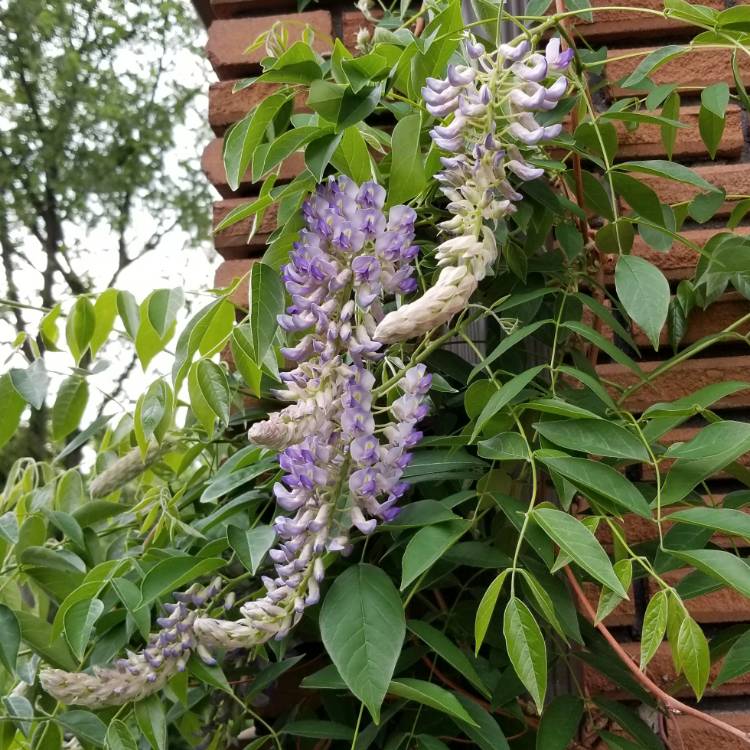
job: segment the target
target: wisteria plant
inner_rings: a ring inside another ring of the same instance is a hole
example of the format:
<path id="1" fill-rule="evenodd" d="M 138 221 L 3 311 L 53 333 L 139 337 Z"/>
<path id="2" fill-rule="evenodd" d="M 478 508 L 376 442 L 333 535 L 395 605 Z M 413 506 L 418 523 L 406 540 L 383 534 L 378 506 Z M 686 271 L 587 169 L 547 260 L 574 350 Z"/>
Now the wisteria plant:
<path id="1" fill-rule="evenodd" d="M 30 409 L 49 416 L 49 461 L 21 458 L 7 468 L 0 507 L 0 748 L 11 750 L 194 748 L 564 749 L 677 747 L 678 719 L 687 714 L 750 746 L 750 736 L 707 706 L 703 694 L 750 671 L 750 629 L 735 627 L 705 632 L 692 615 L 690 599 L 725 588 L 750 597 L 750 569 L 743 549 L 750 541 L 750 474 L 740 460 L 750 449 L 750 426 L 722 408 L 750 382 L 714 382 L 675 401 L 659 399 L 659 379 L 712 347 L 746 348 L 750 314 L 686 344 L 690 316 L 731 289 L 744 298 L 750 293 L 750 242 L 735 230 L 750 207 L 750 196 L 730 195 L 672 159 L 683 91 L 650 78 L 662 64 L 706 46 L 729 51 L 737 79 L 702 90 L 698 124 L 708 155 L 717 154 L 730 101 L 750 103 L 739 73 L 750 35 L 750 6 L 722 10 L 671 0 L 662 11 L 640 9 L 698 27 L 692 42 L 627 54 L 640 60 L 620 88 L 633 94 L 611 101 L 603 74 L 606 52 L 582 41 L 577 29 L 599 12 L 628 12 L 626 7 L 531 0 L 520 17 L 493 2 L 447 0 L 429 0 L 420 7 L 359 5 L 367 17 L 353 53 L 337 40 L 320 56 L 307 28 L 298 42 L 280 25 L 255 42 L 268 51 L 259 75 L 237 86 L 273 83 L 277 88 L 224 136 L 224 162 L 230 187 L 252 175 L 259 196 L 229 213 L 216 231 L 249 219 L 252 235 L 272 208 L 277 220 L 264 252 L 229 289 L 213 290 L 175 338 L 171 376 L 161 376 L 151 362 L 171 344 L 184 295 L 180 289 L 157 289 L 141 300 L 114 288 L 41 310 L 37 329 L 17 340 L 0 381 L 0 444 L 10 445 Z M 152 382 L 130 411 L 109 403 L 95 419 L 87 407 L 105 358 L 131 345 Z M 668 160 L 628 161 L 618 153 L 618 132 L 658 126 Z M 695 253 L 695 274 L 673 287 L 653 260 L 675 244 Z M 643 176 L 677 181 L 691 198 L 665 204 Z M 71 363 L 49 396 L 48 353 Z M 713 237 L 701 246 L 685 228 L 712 221 Z M 636 611 L 629 631 L 617 631 L 610 617 Z M 290 177 L 284 161 L 301 150 L 305 168 Z M 674 676 L 667 682 L 648 667 L 656 657 Z M 674 443 L 669 432 L 689 423 L 690 439 Z M 641 347 L 655 364 L 640 367 Z"/>

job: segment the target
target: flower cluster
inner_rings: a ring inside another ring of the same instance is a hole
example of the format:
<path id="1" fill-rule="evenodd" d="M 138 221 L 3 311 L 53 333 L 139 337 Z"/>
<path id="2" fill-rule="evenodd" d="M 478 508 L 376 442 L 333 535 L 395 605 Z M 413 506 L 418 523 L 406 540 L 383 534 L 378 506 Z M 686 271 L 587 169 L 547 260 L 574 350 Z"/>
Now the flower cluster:
<path id="1" fill-rule="evenodd" d="M 419 250 L 413 243 L 415 212 L 406 206 L 393 206 L 386 217 L 383 211 L 386 190 L 371 181 L 359 187 L 347 178 L 341 177 L 322 186 L 302 207 L 306 225 L 295 244 L 288 264 L 283 268 L 284 282 L 293 303 L 278 322 L 287 333 L 301 335 L 297 345 L 281 351 L 288 359 L 298 363 L 297 368 L 281 375 L 287 387 L 278 396 L 295 403 L 251 429 L 250 438 L 253 442 L 277 449 L 300 442 L 304 436 L 323 429 L 348 371 L 342 365 L 345 359 L 359 365 L 379 358 L 380 344 L 372 339 L 377 321 L 383 315 L 378 298 L 384 293 L 408 293 L 416 289 L 411 261 Z"/>
<path id="2" fill-rule="evenodd" d="M 471 35 L 465 42 L 467 65 L 450 65 L 445 79 L 428 78 L 422 92 L 427 110 L 434 116 L 445 120 L 430 131 L 434 144 L 451 155 L 442 157 L 443 169 L 437 176 L 453 217 L 439 226 L 453 236 L 437 247 L 437 260 L 442 270 L 436 283 L 422 297 L 386 316 L 377 327 L 374 335 L 379 341 L 390 342 L 418 336 L 447 321 L 465 306 L 478 284 L 491 269 L 497 256 L 493 225 L 515 211 L 515 205 L 522 197 L 510 180 L 530 181 L 543 175 L 544 170 L 526 161 L 541 155 L 539 144 L 560 134 L 562 125 L 542 126 L 535 117 L 535 113 L 554 109 L 567 90 L 568 82 L 563 74 L 572 59 L 572 50 L 561 50 L 560 39 L 554 38 L 548 42 L 544 54 L 534 51 L 530 42 L 525 39 L 516 44 L 502 44 L 490 54 Z"/>
<path id="3" fill-rule="evenodd" d="M 374 376 L 367 367 L 382 358 L 381 344 L 373 339 L 377 319 L 382 318 L 381 295 L 413 291 L 414 210 L 397 205 L 384 215 L 385 190 L 372 182 L 359 187 L 344 177 L 327 182 L 304 205 L 305 228 L 282 275 L 292 303 L 278 323 L 298 341 L 282 352 L 297 365 L 282 376 L 286 388 L 278 394 L 294 403 L 250 429 L 251 441 L 280 450 L 279 464 L 284 473 L 273 489 L 280 509 L 294 515 L 279 515 L 274 525 L 280 543 L 269 552 L 276 575 L 262 577 L 263 595 L 241 606 L 242 619 L 234 621 L 198 616 L 188 605 L 199 607 L 218 592 L 218 584 L 178 596 L 167 617 L 158 620 L 162 630 L 151 638 L 146 649 L 118 662 L 115 668 L 94 668 L 93 674 L 46 671 L 42 678 L 46 690 L 63 702 L 96 707 L 135 701 L 161 688 L 175 672 L 182 670 L 192 651 L 211 664 L 213 660 L 206 647 L 249 647 L 286 636 L 308 606 L 317 603 L 325 568 L 322 556 L 329 552 L 348 552 L 352 527 L 369 534 L 380 520 L 390 520 L 398 513 L 395 505 L 408 486 L 400 479 L 411 458 L 409 451 L 422 437 L 416 427 L 426 414 L 430 378 L 423 364 L 407 369 L 395 384 L 403 393 L 386 408 L 375 410 Z"/>
<path id="4" fill-rule="evenodd" d="M 268 553 L 274 562 L 276 577 L 262 576 L 265 594 L 241 607 L 242 620 L 232 621 L 202 618 L 195 621 L 195 631 L 204 643 L 229 648 L 256 645 L 272 638 L 281 639 L 297 624 L 305 609 L 319 601 L 319 586 L 325 574 L 323 557 L 326 552 L 346 552 L 350 549 L 349 533 L 352 526 L 365 534 L 372 533 L 379 520 L 391 520 L 397 513 L 396 503 L 409 486 L 400 479 L 412 456 L 408 451 L 422 437 L 415 425 L 427 414 L 426 396 L 432 381 L 422 364 L 406 370 L 398 385 L 403 394 L 390 405 L 389 412 L 392 420 L 377 428 L 372 410 L 374 377 L 368 370 L 356 365 L 339 365 L 348 374 L 341 378 L 337 405 L 328 409 L 324 428 L 285 448 L 278 459 L 285 476 L 274 487 L 278 505 L 293 516 L 280 515 L 273 524 L 281 544 Z"/>
<path id="5" fill-rule="evenodd" d="M 423 364 L 409 369 L 398 384 L 403 394 L 392 403 L 389 410 L 394 419 L 381 429 L 387 443 L 381 444 L 375 432 L 375 424 L 371 409 L 371 388 L 374 383 L 373 375 L 366 371 L 357 371 L 347 385 L 343 400 L 342 427 L 344 438 L 349 441 L 349 453 L 353 469 L 348 482 L 352 500 L 351 521 L 363 534 L 371 533 L 379 519 L 390 521 L 398 514 L 396 503 L 409 486 L 400 479 L 411 458 L 408 451 L 418 443 L 423 434 L 415 426 L 426 416 L 428 409 L 424 399 L 431 386 L 431 378 Z M 378 503 L 378 496 L 386 499 Z"/>
<path id="6" fill-rule="evenodd" d="M 171 677 L 185 669 L 193 651 L 208 665 L 215 665 L 215 661 L 204 645 L 199 642 L 193 629 L 198 610 L 205 608 L 218 594 L 221 586 L 221 579 L 217 578 L 208 586 L 193 585 L 187 591 L 174 594 L 175 603 L 164 604 L 167 617 L 156 618 L 161 630 L 150 636 L 146 647 L 139 653 L 129 652 L 127 658 L 119 659 L 113 667 L 93 667 L 92 673 L 72 673 L 57 669 L 49 669 L 42 672 L 41 681 L 45 690 L 61 702 L 97 709 L 139 700 L 161 689 Z"/>
<path id="7" fill-rule="evenodd" d="M 358 187 L 345 177 L 324 185 L 302 207 L 306 225 L 282 274 L 292 303 L 278 321 L 284 330 L 299 337 L 297 344 L 282 351 L 297 366 L 282 376 L 286 388 L 278 394 L 294 403 L 250 429 L 251 441 L 280 450 L 279 463 L 285 474 L 273 489 L 279 506 L 293 516 L 278 516 L 274 525 L 281 544 L 270 552 L 277 575 L 264 577 L 265 595 L 242 606 L 243 619 L 236 622 L 203 618 L 195 626 L 204 642 L 227 647 L 258 644 L 272 637 L 283 638 L 301 617 L 305 608 L 317 602 L 324 572 L 323 555 L 327 552 L 348 552 L 351 527 L 370 534 L 379 521 L 394 518 L 397 503 L 407 487 L 400 479 L 411 457 L 408 451 L 421 437 L 415 426 L 427 413 L 425 399 L 431 380 L 422 364 L 408 370 L 398 383 L 403 393 L 388 409 L 392 420 L 378 426 L 373 409 L 375 377 L 366 367 L 382 357 L 381 345 L 372 338 L 377 319 L 383 316 L 379 300 L 384 293 L 406 293 L 416 288 L 410 263 L 418 249 L 413 243 L 415 211 L 403 206 L 394 206 L 384 215 L 385 190 L 371 182 Z"/>

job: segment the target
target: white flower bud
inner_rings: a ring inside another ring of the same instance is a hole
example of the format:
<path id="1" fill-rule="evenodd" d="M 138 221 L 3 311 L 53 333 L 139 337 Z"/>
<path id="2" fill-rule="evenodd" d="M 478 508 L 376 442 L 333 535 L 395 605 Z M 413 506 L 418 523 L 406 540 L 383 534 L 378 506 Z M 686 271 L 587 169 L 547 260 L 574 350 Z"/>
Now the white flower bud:
<path id="1" fill-rule="evenodd" d="M 420 298 L 388 314 L 378 326 L 375 332 L 376 340 L 387 343 L 418 337 L 447 322 L 457 313 L 464 309 L 478 284 L 478 280 L 467 266 L 447 267 L 442 270 L 436 283 Z"/>

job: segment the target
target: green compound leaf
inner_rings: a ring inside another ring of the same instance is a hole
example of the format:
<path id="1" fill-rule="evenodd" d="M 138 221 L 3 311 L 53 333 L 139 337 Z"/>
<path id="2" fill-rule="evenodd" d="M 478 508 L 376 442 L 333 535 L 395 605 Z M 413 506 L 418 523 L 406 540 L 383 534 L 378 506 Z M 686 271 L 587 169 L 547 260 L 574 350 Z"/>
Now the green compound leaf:
<path id="1" fill-rule="evenodd" d="M 629 597 L 627 593 L 616 575 L 609 558 L 592 532 L 581 522 L 567 513 L 551 508 L 537 508 L 532 513 L 532 517 L 552 540 L 571 558 L 595 579 L 625 599 Z"/>

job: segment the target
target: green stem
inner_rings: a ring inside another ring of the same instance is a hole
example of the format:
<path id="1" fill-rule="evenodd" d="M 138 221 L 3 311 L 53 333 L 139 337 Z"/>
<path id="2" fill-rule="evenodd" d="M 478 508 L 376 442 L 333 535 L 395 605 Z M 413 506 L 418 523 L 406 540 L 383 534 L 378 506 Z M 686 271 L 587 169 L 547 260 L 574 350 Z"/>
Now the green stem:
<path id="1" fill-rule="evenodd" d="M 364 703 L 360 703 L 360 707 L 352 741 L 350 748 L 353 750 L 355 749 L 359 734 L 362 719 L 364 710 Z"/>
<path id="2" fill-rule="evenodd" d="M 612 534 L 627 553 L 631 560 L 638 563 L 652 577 L 664 588 L 669 589 L 673 588 L 660 576 L 659 576 L 647 558 L 636 554 L 628 544 L 621 531 L 612 521 L 610 517 L 603 517 L 609 527 Z"/>
<path id="3" fill-rule="evenodd" d="M 631 396 L 643 387 L 701 351 L 727 338 L 733 338 L 735 330 L 750 321 L 750 312 L 717 333 L 704 338 L 687 348 L 682 352 L 653 370 L 651 373 L 645 374 L 642 380 L 625 389 L 617 403 L 621 405 Z"/>
<path id="4" fill-rule="evenodd" d="M 636 418 L 631 413 L 626 413 L 634 426 L 643 445 L 648 453 L 650 462 L 654 469 L 656 482 L 656 520 L 658 529 L 659 541 L 659 548 L 664 551 L 664 545 L 662 523 L 662 487 L 660 470 L 658 461 Z"/>
<path id="5" fill-rule="evenodd" d="M 562 316 L 566 306 L 567 301 L 568 291 L 564 290 L 559 312 L 555 320 L 555 328 L 550 359 L 550 385 L 553 396 L 556 396 L 557 368 L 555 365 L 555 360 L 557 356 L 557 352 Z"/>
<path id="6" fill-rule="evenodd" d="M 416 354 L 411 357 L 409 365 L 404 367 L 395 374 L 374 391 L 375 398 L 379 398 L 383 395 L 401 379 L 407 370 L 426 359 L 444 343 L 454 337 L 461 327 L 469 324 L 481 316 L 478 315 L 470 317 L 466 320 L 458 324 L 429 344 L 420 354 Z"/>
<path id="7" fill-rule="evenodd" d="M 530 520 L 531 514 L 537 499 L 538 489 L 538 474 L 533 452 L 522 424 L 515 413 L 511 410 L 512 415 L 527 449 L 532 475 L 532 486 L 530 499 L 519 534 L 512 561 L 510 589 L 512 597 L 515 593 L 515 578 L 521 549 Z"/>

